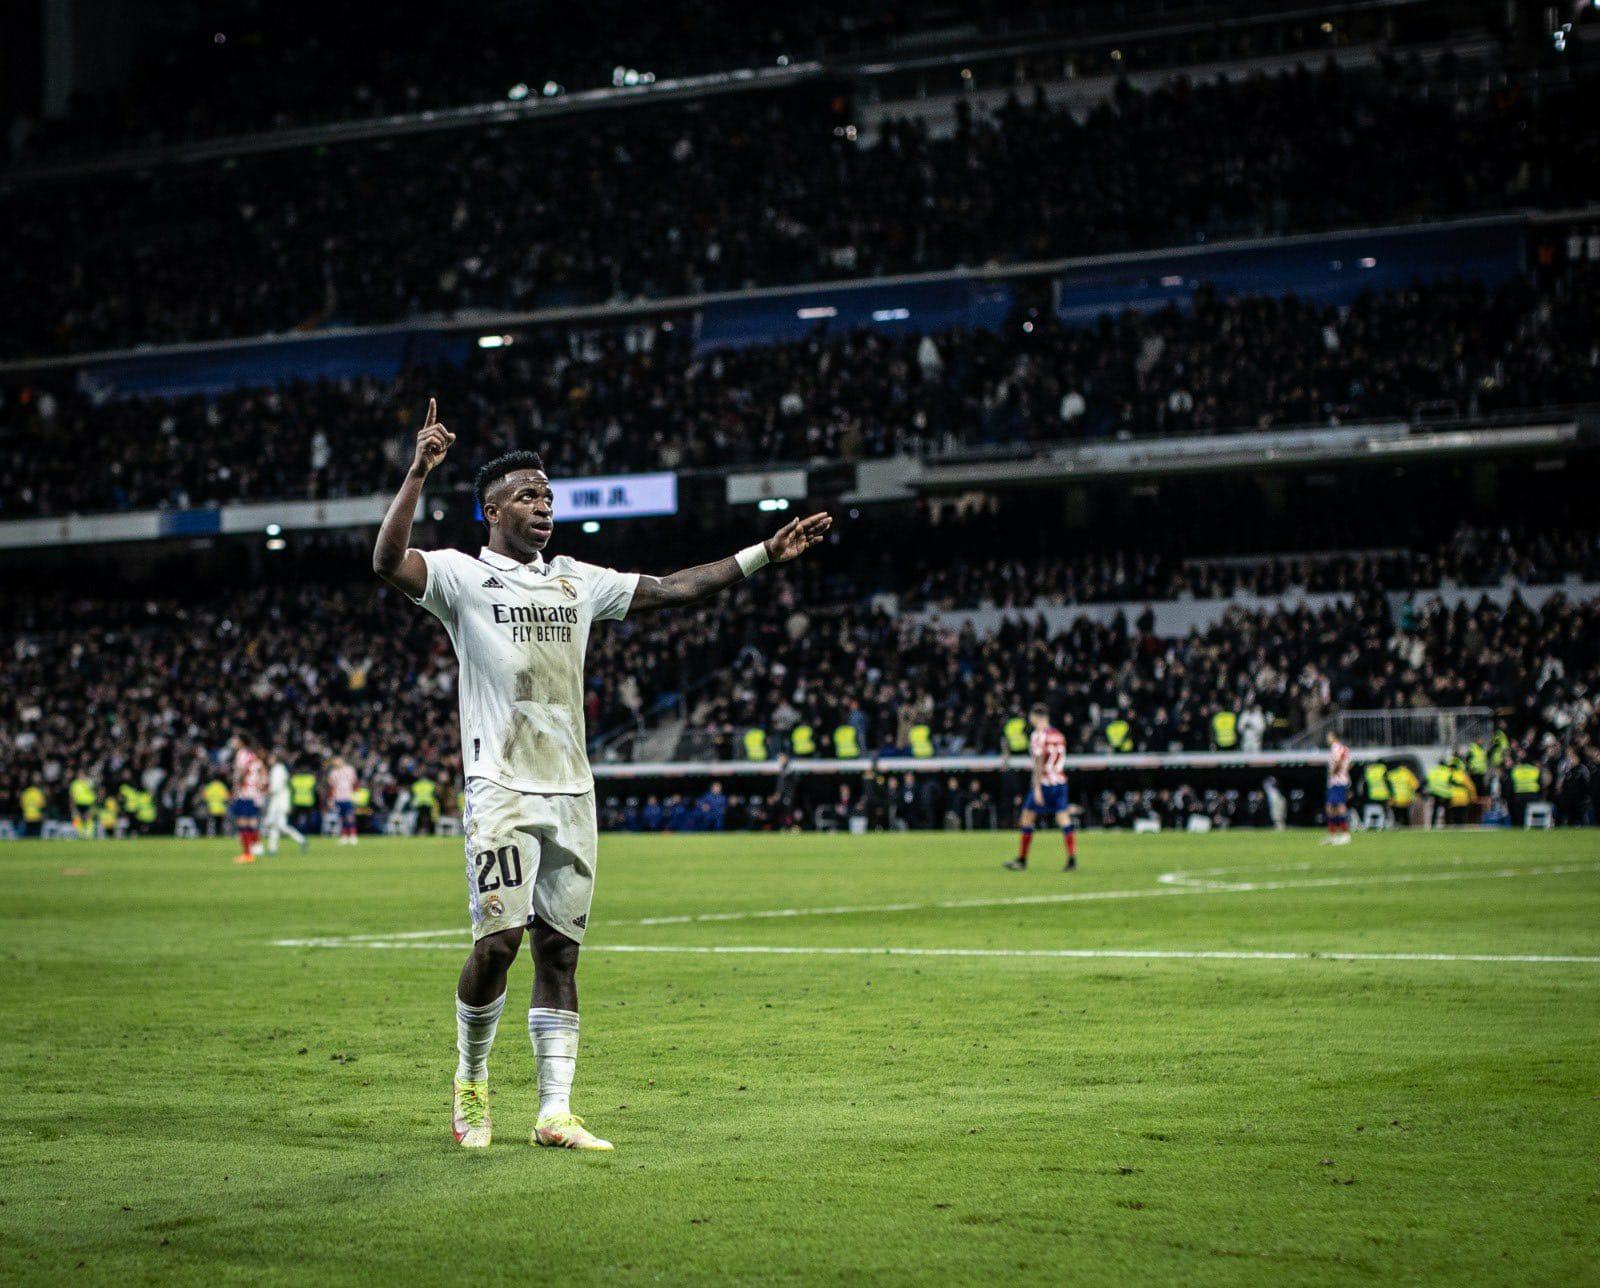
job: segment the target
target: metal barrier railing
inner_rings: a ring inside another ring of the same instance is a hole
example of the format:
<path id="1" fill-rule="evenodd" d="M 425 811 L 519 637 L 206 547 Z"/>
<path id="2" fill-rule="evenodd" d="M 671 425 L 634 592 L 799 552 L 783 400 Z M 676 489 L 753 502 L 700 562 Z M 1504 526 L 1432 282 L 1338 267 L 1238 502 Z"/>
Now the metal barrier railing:
<path id="1" fill-rule="evenodd" d="M 1328 733 L 1332 732 L 1353 749 L 1377 747 L 1417 746 L 1457 748 L 1476 739 L 1487 741 L 1494 729 L 1494 711 L 1483 707 L 1429 708 L 1393 710 L 1353 710 L 1343 711 L 1318 722 L 1285 744 L 1286 748 L 1314 749 L 1324 745 Z"/>

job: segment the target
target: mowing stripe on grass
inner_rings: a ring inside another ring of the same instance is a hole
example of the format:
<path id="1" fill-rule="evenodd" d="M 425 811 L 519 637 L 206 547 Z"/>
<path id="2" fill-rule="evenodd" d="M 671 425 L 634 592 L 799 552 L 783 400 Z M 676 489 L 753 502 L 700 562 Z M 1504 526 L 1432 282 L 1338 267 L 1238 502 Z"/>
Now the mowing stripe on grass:
<path id="1" fill-rule="evenodd" d="M 1215 895 L 1375 884 L 1397 884 L 1556 875 L 1600 871 L 1600 866 L 1581 863 L 1524 868 L 1507 868 L 1478 871 L 1466 869 L 1424 873 L 1393 873 L 1255 881 L 1214 882 L 1181 871 L 1160 874 L 1157 886 L 1117 890 L 1065 892 L 1061 893 L 847 906 L 828 906 L 690 914 L 610 921 L 606 924 L 650 926 L 779 918 L 1082 902 L 1190 895 Z M 1206 876 L 1221 870 L 1210 870 Z"/>

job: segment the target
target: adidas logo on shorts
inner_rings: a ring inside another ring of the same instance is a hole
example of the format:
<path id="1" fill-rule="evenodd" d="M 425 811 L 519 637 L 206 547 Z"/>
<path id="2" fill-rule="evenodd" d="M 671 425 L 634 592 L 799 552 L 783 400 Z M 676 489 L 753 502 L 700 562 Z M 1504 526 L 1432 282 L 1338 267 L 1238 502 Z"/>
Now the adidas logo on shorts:
<path id="1" fill-rule="evenodd" d="M 582 914 L 575 918 L 573 923 L 576 928 L 585 929 L 587 921 L 587 914 Z"/>
<path id="2" fill-rule="evenodd" d="M 492 576 L 482 584 L 482 588 L 489 589 L 505 589 L 504 585 L 496 576 Z"/>

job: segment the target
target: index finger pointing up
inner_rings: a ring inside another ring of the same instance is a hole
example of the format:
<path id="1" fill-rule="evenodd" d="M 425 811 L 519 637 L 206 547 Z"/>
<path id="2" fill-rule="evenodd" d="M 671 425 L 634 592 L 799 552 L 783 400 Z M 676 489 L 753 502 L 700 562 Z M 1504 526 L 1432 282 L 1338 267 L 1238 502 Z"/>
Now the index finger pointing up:
<path id="1" fill-rule="evenodd" d="M 437 423 L 436 402 L 435 398 L 430 398 L 428 410 L 424 425 L 424 429 Z"/>

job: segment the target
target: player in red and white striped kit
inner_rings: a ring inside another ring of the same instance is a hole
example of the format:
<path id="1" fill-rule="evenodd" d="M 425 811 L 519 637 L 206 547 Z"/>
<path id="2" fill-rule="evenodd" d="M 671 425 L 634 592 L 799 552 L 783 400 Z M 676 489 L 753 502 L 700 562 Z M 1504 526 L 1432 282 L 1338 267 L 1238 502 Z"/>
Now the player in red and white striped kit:
<path id="1" fill-rule="evenodd" d="M 235 735 L 230 744 L 233 749 L 231 810 L 240 842 L 240 852 L 233 860 L 239 864 L 253 863 L 256 858 L 262 807 L 268 787 L 268 773 L 258 745 L 250 735 L 241 733 Z"/>
<path id="2" fill-rule="evenodd" d="M 329 763 L 327 778 L 329 800 L 339 816 L 340 832 L 339 845 L 357 845 L 356 795 L 358 788 L 358 778 L 355 768 L 342 758 L 335 756 Z"/>
<path id="3" fill-rule="evenodd" d="M 1030 737 L 1030 750 L 1033 768 L 1030 790 L 1021 811 L 1018 855 L 1003 866 L 1017 872 L 1025 869 L 1036 821 L 1041 814 L 1052 814 L 1063 834 L 1066 857 L 1065 870 L 1076 869 L 1076 847 L 1075 830 L 1070 809 L 1065 768 L 1066 742 L 1064 735 L 1050 723 L 1048 709 L 1041 703 L 1031 708 L 1029 718 L 1034 730 Z"/>
<path id="4" fill-rule="evenodd" d="M 1337 845 L 1348 844 L 1351 840 L 1349 824 L 1349 803 L 1352 751 L 1330 731 L 1328 738 L 1330 753 L 1328 770 L 1325 814 L 1329 835 L 1323 843 Z"/>

